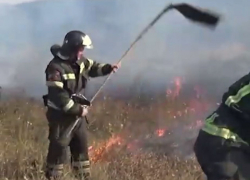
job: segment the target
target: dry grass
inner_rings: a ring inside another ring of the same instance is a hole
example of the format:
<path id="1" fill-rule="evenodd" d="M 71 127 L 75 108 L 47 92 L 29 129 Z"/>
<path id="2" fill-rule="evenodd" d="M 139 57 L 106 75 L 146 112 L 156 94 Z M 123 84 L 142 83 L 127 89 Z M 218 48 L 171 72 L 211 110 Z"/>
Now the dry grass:
<path id="1" fill-rule="evenodd" d="M 142 105 L 130 104 L 119 101 L 103 100 L 98 100 L 95 104 L 89 117 L 90 120 L 97 120 L 94 125 L 89 128 L 89 134 L 90 144 L 97 144 L 94 148 L 98 148 L 99 152 L 93 150 L 91 156 L 96 158 L 92 166 L 92 171 L 93 179 L 111 180 L 147 180 L 151 179 L 158 180 L 177 180 L 197 179 L 201 178 L 201 172 L 194 158 L 190 158 L 190 152 L 192 148 L 192 139 L 188 140 L 186 137 L 191 133 L 183 127 L 190 124 L 194 118 L 192 109 L 187 109 L 187 105 L 182 103 L 164 102 L 153 102 Z M 16 99 L 6 101 L 0 103 L 0 135 L 1 139 L 0 152 L 0 180 L 31 179 L 37 180 L 44 179 L 43 174 L 44 161 L 46 156 L 48 143 L 47 138 L 47 122 L 45 118 L 43 106 L 40 103 L 30 99 Z M 166 134 L 162 137 L 158 137 L 154 134 L 156 129 L 170 129 L 170 125 L 178 133 Z M 119 141 L 109 145 L 98 144 L 107 140 L 114 134 L 120 137 Z M 137 142 L 136 146 L 127 148 L 130 142 Z M 173 148 L 175 141 L 181 146 Z M 196 112 L 195 116 L 200 116 Z M 177 128 L 181 124 L 182 128 Z"/>

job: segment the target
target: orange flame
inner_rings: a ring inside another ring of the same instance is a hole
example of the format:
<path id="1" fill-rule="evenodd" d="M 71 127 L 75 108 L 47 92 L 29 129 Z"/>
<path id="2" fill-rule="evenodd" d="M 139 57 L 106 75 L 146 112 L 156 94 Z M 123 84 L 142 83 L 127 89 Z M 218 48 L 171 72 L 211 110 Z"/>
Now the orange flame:
<path id="1" fill-rule="evenodd" d="M 164 136 L 164 135 L 166 131 L 165 129 L 157 129 L 155 132 L 158 137 L 160 137 Z"/>
<path id="2" fill-rule="evenodd" d="M 96 144 L 93 144 L 93 145 L 89 147 L 89 152 L 92 162 L 96 162 L 105 159 L 105 154 L 110 151 L 114 147 L 116 147 L 122 145 L 126 145 L 127 150 L 132 150 L 137 148 L 137 141 L 130 142 L 126 142 L 126 139 L 122 138 L 122 136 L 120 135 L 114 135 L 107 140 L 107 141 Z M 190 99 L 188 102 L 183 102 L 182 105 L 181 109 L 169 109 L 168 108 L 167 113 L 172 116 L 173 120 L 179 117 L 190 115 L 197 115 L 197 113 L 207 111 L 211 103 L 203 102 L 200 98 L 205 92 L 201 87 L 197 86 L 195 86 L 193 90 L 195 91 L 195 98 Z M 167 89 L 166 92 L 166 96 L 171 98 L 175 100 L 180 94 L 182 87 L 182 78 L 178 77 L 177 76 L 174 80 L 174 88 L 172 89 Z M 192 130 L 192 129 L 196 128 L 200 128 L 203 124 L 202 120 L 198 120 L 193 124 L 189 124 L 189 125 L 184 127 L 184 129 Z M 164 137 L 167 131 L 167 129 L 160 128 L 154 131 L 155 135 L 159 137 Z"/>
<path id="3" fill-rule="evenodd" d="M 182 86 L 182 81 L 180 77 L 176 77 L 174 80 L 174 89 L 172 90 L 168 88 L 166 91 L 166 95 L 167 97 L 171 97 L 171 99 L 176 99 L 180 94 L 180 93 Z"/>
<path id="4" fill-rule="evenodd" d="M 119 136 L 117 136 L 113 135 L 113 136 L 108 139 L 108 140 L 97 145 L 97 147 L 95 148 L 92 146 L 89 147 L 89 151 L 92 162 L 96 162 L 101 159 L 103 158 L 103 154 L 108 151 L 110 150 L 113 145 L 121 145 L 122 141 L 122 138 Z"/>

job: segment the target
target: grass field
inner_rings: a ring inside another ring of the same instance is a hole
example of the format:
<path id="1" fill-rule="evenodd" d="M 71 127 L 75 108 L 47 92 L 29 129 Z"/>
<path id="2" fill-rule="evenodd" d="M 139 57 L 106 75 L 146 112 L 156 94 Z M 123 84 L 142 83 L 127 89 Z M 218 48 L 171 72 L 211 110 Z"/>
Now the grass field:
<path id="1" fill-rule="evenodd" d="M 192 152 L 192 145 L 203 118 L 207 115 L 215 104 L 195 95 L 187 98 L 180 98 L 175 95 L 167 97 L 163 97 L 158 100 L 143 101 L 139 100 L 135 100 L 127 102 L 123 100 L 114 100 L 107 98 L 104 100 L 100 99 L 95 102 L 88 117 L 91 121 L 95 120 L 95 122 L 89 129 L 89 153 L 92 160 L 92 175 L 94 180 L 100 179 L 105 180 L 163 180 L 202 179 L 202 174 Z M 2 142 L 0 146 L 0 180 L 28 179 L 33 180 L 44 179 L 43 175 L 44 161 L 46 156 L 48 143 L 47 136 L 47 122 L 45 116 L 45 109 L 41 103 L 29 98 L 18 98 L 16 97 L 0 103 L 0 136 Z M 65 179 L 69 179 L 70 172 L 66 168 Z"/>

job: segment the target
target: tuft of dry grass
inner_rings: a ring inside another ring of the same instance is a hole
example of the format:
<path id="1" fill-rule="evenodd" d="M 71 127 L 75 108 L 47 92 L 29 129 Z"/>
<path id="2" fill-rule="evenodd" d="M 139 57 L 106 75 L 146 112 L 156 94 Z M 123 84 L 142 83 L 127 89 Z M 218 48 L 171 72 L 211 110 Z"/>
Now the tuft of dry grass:
<path id="1" fill-rule="evenodd" d="M 113 135 L 119 135 L 120 139 L 123 143 L 115 143 L 108 146 L 104 143 L 101 154 L 93 151 L 90 157 L 98 156 L 97 160 L 91 166 L 93 179 L 111 180 L 147 180 L 151 179 L 160 180 L 172 180 L 201 179 L 202 175 L 198 165 L 193 157 L 185 152 L 180 156 L 174 153 L 169 153 L 174 149 L 172 145 L 177 142 L 186 141 L 185 136 L 185 128 L 177 129 L 178 133 L 170 137 L 170 132 L 166 133 L 163 137 L 156 137 L 155 130 L 160 128 L 169 129 L 181 126 L 184 127 L 194 121 L 194 117 L 200 118 L 199 114 L 194 116 L 185 103 L 178 101 L 177 102 L 157 101 L 151 103 L 137 105 L 137 103 L 130 104 L 126 102 L 109 99 L 96 101 L 89 116 L 90 121 L 97 120 L 89 129 L 89 144 L 95 144 L 95 148 L 100 148 L 100 144 L 107 141 Z M 23 99 L 19 98 L 15 98 L 0 102 L 0 135 L 1 139 L 0 150 L 0 180 L 20 180 L 18 179 L 33 180 L 44 179 L 43 171 L 47 150 L 48 142 L 47 138 L 48 134 L 47 121 L 45 117 L 45 109 L 41 103 L 28 98 Z M 139 144 L 132 150 L 128 148 L 128 144 L 136 139 Z M 189 143 L 181 147 L 177 147 L 181 152 L 187 145 L 191 150 L 193 146 Z M 67 179 L 71 174 L 66 172 Z M 161 138 L 161 140 L 156 140 L 153 138 Z M 183 136 L 176 136 L 183 133 Z"/>

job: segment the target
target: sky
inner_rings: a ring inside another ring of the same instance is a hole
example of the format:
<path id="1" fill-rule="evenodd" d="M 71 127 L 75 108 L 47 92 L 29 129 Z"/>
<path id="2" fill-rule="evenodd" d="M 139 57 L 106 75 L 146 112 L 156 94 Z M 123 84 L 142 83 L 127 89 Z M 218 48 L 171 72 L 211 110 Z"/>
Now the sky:
<path id="1" fill-rule="evenodd" d="M 81 30 L 89 35 L 93 41 L 94 49 L 86 51 L 86 56 L 99 62 L 116 63 L 121 56 L 138 34 L 163 8 L 168 3 L 183 2 L 178 0 L 159 0 L 155 1 L 149 0 L 104 0 L 98 0 L 92 1 L 88 0 L 51 0 L 47 1 L 41 0 L 28 1 L 8 0 L 0 0 L 0 83 L 3 88 L 10 88 L 23 89 L 32 96 L 40 96 L 46 93 L 45 78 L 44 72 L 47 64 L 53 58 L 49 50 L 51 45 L 56 43 L 61 44 L 64 36 L 68 31 L 76 29 Z M 123 61 L 121 69 L 110 79 L 105 89 L 130 88 L 140 91 L 150 89 L 162 89 L 170 84 L 175 76 L 183 77 L 184 83 L 191 84 L 201 84 L 215 93 L 221 94 L 229 84 L 248 73 L 250 65 L 250 38 L 249 34 L 250 14 L 249 7 L 250 1 L 242 0 L 238 3 L 234 0 L 214 0 L 210 1 L 194 0 L 185 1 L 185 2 L 215 11 L 222 15 L 222 20 L 216 29 L 212 30 L 188 21 L 178 13 L 173 11 L 165 15 L 143 38 Z M 89 81 L 89 92 L 93 93 L 103 82 L 104 78 L 96 78 Z"/>
<path id="2" fill-rule="evenodd" d="M 15 5 L 19 4 L 32 2 L 35 1 L 40 1 L 38 0 L 1 0 L 0 3 L 1 4 L 6 4 Z"/>

